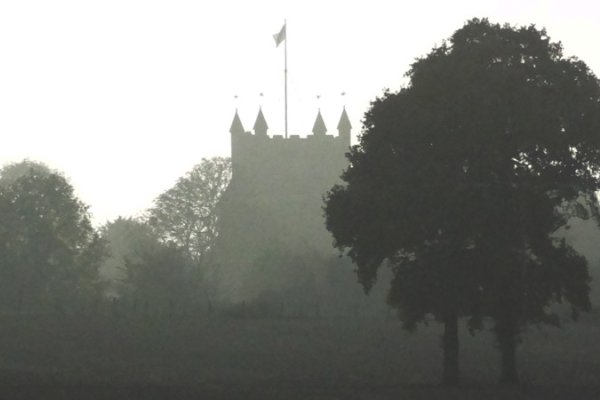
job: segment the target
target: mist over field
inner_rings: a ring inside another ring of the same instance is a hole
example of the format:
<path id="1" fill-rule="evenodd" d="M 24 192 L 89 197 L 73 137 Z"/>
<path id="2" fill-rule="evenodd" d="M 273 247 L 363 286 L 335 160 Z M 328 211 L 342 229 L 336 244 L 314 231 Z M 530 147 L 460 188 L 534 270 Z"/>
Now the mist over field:
<path id="1" fill-rule="evenodd" d="M 566 8 L 535 1 L 491 5 L 463 0 L 448 5 L 418 4 L 412 12 L 381 2 L 358 4 L 271 2 L 214 4 L 210 12 L 193 2 L 147 3 L 131 0 L 92 6 L 61 0 L 54 4 L 0 5 L 0 47 L 8 57 L 0 67 L 0 107 L 6 110 L 0 129 L 5 138 L 0 161 L 0 399 L 510 399 L 598 399 L 600 395 L 600 83 L 592 68 L 596 64 L 594 6 L 575 3 Z M 514 24 L 470 16 L 473 9 L 513 18 Z M 531 19 L 537 15 L 564 36 L 568 47 Z M 272 14 L 294 10 L 294 19 L 278 19 L 271 32 Z M 590 65 L 570 53 L 576 49 L 590 58 Z M 259 37 L 268 39 L 269 47 L 253 43 Z"/>

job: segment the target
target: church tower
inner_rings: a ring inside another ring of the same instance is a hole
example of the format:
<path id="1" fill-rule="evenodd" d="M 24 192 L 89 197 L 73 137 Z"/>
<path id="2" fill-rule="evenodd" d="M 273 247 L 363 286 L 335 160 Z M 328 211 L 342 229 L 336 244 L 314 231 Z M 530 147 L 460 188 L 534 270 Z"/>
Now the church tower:
<path id="1" fill-rule="evenodd" d="M 337 183 L 348 162 L 344 155 L 350 148 L 351 125 L 345 107 L 337 124 L 338 135 L 328 135 L 324 117 L 319 109 L 311 133 L 303 137 L 294 134 L 287 138 L 282 135 L 269 136 L 267 121 L 260 107 L 251 133 L 246 131 L 236 109 L 230 129 L 231 141 L 232 180 L 222 199 L 219 209 L 220 236 L 217 245 L 217 256 L 223 276 L 222 280 L 230 285 L 225 291 L 234 299 L 245 300 L 257 296 L 264 288 L 255 282 L 250 286 L 245 280 L 246 272 L 259 262 L 273 254 L 290 254 L 296 257 L 334 256 L 338 253 L 332 246 L 332 239 L 324 224 L 323 211 L 323 195 Z"/>

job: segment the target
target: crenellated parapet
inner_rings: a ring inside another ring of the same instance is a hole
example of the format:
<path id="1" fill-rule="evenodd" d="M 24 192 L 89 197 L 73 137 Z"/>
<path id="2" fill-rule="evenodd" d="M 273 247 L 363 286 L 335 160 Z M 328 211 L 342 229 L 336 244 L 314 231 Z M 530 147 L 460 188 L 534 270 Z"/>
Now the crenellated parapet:
<path id="1" fill-rule="evenodd" d="M 345 108 L 344 107 L 337 126 L 338 136 L 327 135 L 327 129 L 320 110 L 318 112 L 313 126 L 312 133 L 303 138 L 298 135 L 291 135 L 285 140 L 300 139 L 309 139 L 312 137 L 333 137 L 337 138 L 341 141 L 346 141 L 347 146 L 350 146 L 350 136 L 352 127 Z M 269 128 L 261 108 L 259 109 L 256 120 L 253 127 L 253 132 L 249 131 L 245 131 L 237 110 L 236 109 L 230 130 L 231 136 L 253 137 L 257 138 L 284 139 L 283 135 L 275 135 L 269 136 L 267 132 Z"/>
<path id="2" fill-rule="evenodd" d="M 290 135 L 287 139 L 282 135 L 268 135 L 268 124 L 261 108 L 259 110 L 253 128 L 254 132 L 246 131 L 236 110 L 230 129 L 232 150 L 231 155 L 235 177 L 240 169 L 244 169 L 248 173 L 277 174 L 284 179 L 286 172 L 296 176 L 297 172 L 289 171 L 290 165 L 301 171 L 312 169 L 316 165 L 322 165 L 324 171 L 333 169 L 339 173 L 339 168 L 332 164 L 345 165 L 344 155 L 350 147 L 351 125 L 347 113 L 344 107 L 337 126 L 338 134 L 334 136 L 327 133 L 327 128 L 320 110 L 318 111 L 311 134 L 303 137 L 299 135 Z M 267 167 L 275 169 L 270 172 L 262 171 Z"/>

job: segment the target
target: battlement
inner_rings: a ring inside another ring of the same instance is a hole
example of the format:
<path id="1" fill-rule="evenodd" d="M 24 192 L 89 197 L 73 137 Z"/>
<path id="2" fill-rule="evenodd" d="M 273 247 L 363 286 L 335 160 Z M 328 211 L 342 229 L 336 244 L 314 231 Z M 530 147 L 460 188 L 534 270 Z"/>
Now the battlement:
<path id="1" fill-rule="evenodd" d="M 298 135 L 290 135 L 287 139 L 282 135 L 268 136 L 268 124 L 260 108 L 253 128 L 254 132 L 246 131 L 236 110 L 230 130 L 231 136 L 231 155 L 234 179 L 244 171 L 243 175 L 256 177 L 271 176 L 271 182 L 290 178 L 303 173 L 320 173 L 316 168 L 321 167 L 321 174 L 330 175 L 332 170 L 339 176 L 341 166 L 345 165 L 344 156 L 350 146 L 351 123 L 344 107 L 337 127 L 338 135 L 329 135 L 319 110 L 311 134 L 305 137 Z"/>
<path id="2" fill-rule="evenodd" d="M 337 128 L 338 130 L 338 136 L 327 135 L 327 129 L 319 109 L 313 128 L 312 134 L 303 138 L 299 135 L 290 135 L 289 139 L 281 135 L 268 136 L 267 132 L 269 128 L 261 108 L 259 111 L 253 128 L 254 134 L 250 131 L 245 130 L 236 109 L 230 130 L 231 136 L 249 136 L 259 138 L 280 139 L 293 140 L 314 138 L 323 137 L 335 137 L 348 140 L 348 146 L 350 145 L 349 140 L 352 127 L 344 106 Z"/>
<path id="3" fill-rule="evenodd" d="M 340 135 L 331 135 L 327 134 L 323 135 L 315 135 L 313 134 L 305 136 L 302 136 L 298 134 L 291 134 L 287 138 L 280 134 L 262 136 L 254 134 L 252 131 L 245 131 L 245 132 L 233 134 L 231 135 L 237 135 L 243 137 L 249 137 L 253 140 L 278 141 L 280 140 L 294 142 L 294 141 L 311 140 L 320 140 L 324 139 L 328 140 L 335 139 L 341 139 Z"/>

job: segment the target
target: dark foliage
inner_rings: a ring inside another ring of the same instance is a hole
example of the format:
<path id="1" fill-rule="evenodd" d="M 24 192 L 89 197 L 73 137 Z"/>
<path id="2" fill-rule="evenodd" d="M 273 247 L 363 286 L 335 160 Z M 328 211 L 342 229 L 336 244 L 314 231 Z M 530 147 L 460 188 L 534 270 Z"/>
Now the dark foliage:
<path id="1" fill-rule="evenodd" d="M 186 249 L 179 247 L 174 244 L 162 244 L 156 243 L 155 246 L 142 249 L 134 259 L 125 259 L 126 283 L 129 290 L 126 294 L 136 300 L 142 302 L 150 301 L 154 303 L 169 304 L 173 307 L 198 303 L 199 299 L 205 299 L 206 293 L 203 289 L 203 271 L 190 256 Z"/>
<path id="2" fill-rule="evenodd" d="M 27 306 L 37 307 L 51 302 L 62 308 L 67 302 L 75 303 L 83 298 L 96 295 L 101 291 L 97 274 L 98 268 L 105 254 L 105 246 L 91 225 L 87 207 L 75 197 L 73 188 L 62 175 L 51 171 L 44 166 L 30 162 L 6 166 L 0 173 L 0 236 L 1 278 L 3 306 L 14 310 Z"/>
<path id="3" fill-rule="evenodd" d="M 587 264 L 571 247 L 553 237 L 554 231 L 566 222 L 566 210 L 578 200 L 593 203 L 600 165 L 600 86 L 597 79 L 581 60 L 563 57 L 560 43 L 551 43 L 545 31 L 531 26 L 517 28 L 474 19 L 426 56 L 416 61 L 408 73 L 410 84 L 396 93 L 388 92 L 373 102 L 364 119 L 364 134 L 349 154 L 350 166 L 343 175 L 344 184 L 333 187 L 326 198 L 327 227 L 334 235 L 337 247 L 346 251 L 358 266 L 359 278 L 367 290 L 375 280 L 379 266 L 387 259 L 395 274 L 389 298 L 409 329 L 430 313 L 453 327 L 457 316 L 469 316 L 472 328 L 480 327 L 483 317 L 493 317 L 505 366 L 502 380 L 513 381 L 517 379 L 514 353 L 519 329 L 531 322 L 557 322 L 549 307 L 554 302 L 568 301 L 576 312 L 590 309 Z M 447 356 L 456 353 L 458 343 L 453 350 L 445 346 Z M 452 378 L 458 380 L 458 372 L 447 371 Z M 457 361 L 451 368 L 458 369 Z"/>

